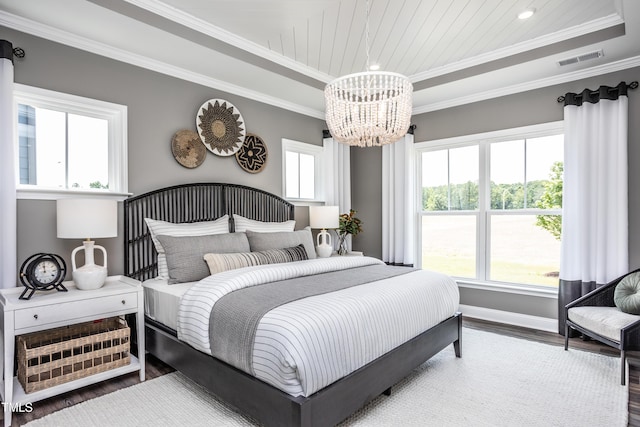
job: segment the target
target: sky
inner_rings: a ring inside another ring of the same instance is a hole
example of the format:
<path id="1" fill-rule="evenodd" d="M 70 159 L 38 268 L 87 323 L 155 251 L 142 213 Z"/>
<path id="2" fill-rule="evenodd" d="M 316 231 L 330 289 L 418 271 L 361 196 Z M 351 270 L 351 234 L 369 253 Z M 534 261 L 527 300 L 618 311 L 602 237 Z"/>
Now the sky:
<path id="1" fill-rule="evenodd" d="M 526 141 L 520 140 L 492 143 L 490 151 L 491 163 L 491 181 L 501 184 L 524 182 L 525 172 L 527 181 L 544 180 L 549 178 L 551 167 L 554 162 L 563 160 L 563 135 L 555 135 L 546 137 L 532 138 Z M 434 151 L 422 153 L 422 183 L 423 187 L 446 185 L 448 181 L 448 172 L 452 184 L 478 181 L 479 171 L 479 145 L 474 145 L 455 149 Z M 525 160 L 525 144 L 526 146 L 526 163 Z M 452 165 L 448 171 L 448 164 Z M 449 162 L 446 160 L 449 153 Z"/>
<path id="2" fill-rule="evenodd" d="M 36 144 L 37 184 L 50 187 L 65 187 L 65 173 L 66 155 L 70 164 L 69 173 L 69 186 L 75 183 L 79 183 L 81 188 L 89 188 L 89 183 L 99 181 L 103 184 L 108 184 L 108 124 L 107 120 L 69 114 L 68 127 L 68 153 L 65 153 L 65 139 L 66 127 L 64 113 L 36 107 Z"/>

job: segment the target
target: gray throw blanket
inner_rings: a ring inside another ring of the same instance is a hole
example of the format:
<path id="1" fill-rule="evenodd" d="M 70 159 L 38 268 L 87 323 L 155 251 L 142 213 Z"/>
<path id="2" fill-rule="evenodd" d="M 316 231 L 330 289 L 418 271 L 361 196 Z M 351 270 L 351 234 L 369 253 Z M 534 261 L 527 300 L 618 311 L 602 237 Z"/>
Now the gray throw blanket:
<path id="1" fill-rule="evenodd" d="M 408 273 L 416 269 L 411 268 L 383 265 L 366 266 L 273 282 L 245 288 L 229 293 L 216 302 L 211 313 L 209 333 L 212 355 L 248 373 L 254 374 L 252 367 L 253 344 L 258 323 L 267 312 L 279 306 L 299 299 L 343 289 Z"/>

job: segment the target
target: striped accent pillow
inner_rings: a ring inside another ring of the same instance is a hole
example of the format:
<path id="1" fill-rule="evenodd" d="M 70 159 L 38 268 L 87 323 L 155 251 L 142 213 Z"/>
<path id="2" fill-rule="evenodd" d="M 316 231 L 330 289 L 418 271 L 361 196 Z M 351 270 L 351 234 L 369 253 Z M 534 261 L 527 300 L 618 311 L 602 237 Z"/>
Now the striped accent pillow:
<path id="1" fill-rule="evenodd" d="M 168 279 L 169 273 L 166 259 L 165 250 L 157 236 L 161 235 L 177 237 L 190 236 L 199 236 L 229 233 L 229 215 L 225 215 L 213 221 L 206 221 L 190 223 L 173 223 L 149 218 L 145 218 L 146 223 L 156 250 L 158 254 L 158 277 Z"/>
<path id="2" fill-rule="evenodd" d="M 233 214 L 234 228 L 234 232 L 245 232 L 248 230 L 258 232 L 275 232 L 294 231 L 296 220 L 290 220 L 282 222 L 266 222 L 249 219 L 237 214 Z"/>
<path id="3" fill-rule="evenodd" d="M 282 263 L 306 260 L 309 258 L 303 244 L 293 247 L 281 249 L 271 249 L 262 251 L 238 253 L 226 253 L 222 254 L 210 253 L 204 255 L 204 258 L 209 268 L 210 273 L 214 274 L 229 270 L 252 266 L 270 264 Z"/>

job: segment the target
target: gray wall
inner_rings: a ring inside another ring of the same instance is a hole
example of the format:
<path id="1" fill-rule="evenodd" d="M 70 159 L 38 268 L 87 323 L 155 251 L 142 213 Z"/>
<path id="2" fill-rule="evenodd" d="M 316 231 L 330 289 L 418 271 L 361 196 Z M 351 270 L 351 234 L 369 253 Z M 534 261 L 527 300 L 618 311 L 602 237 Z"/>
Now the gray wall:
<path id="1" fill-rule="evenodd" d="M 280 195 L 282 191 L 281 138 L 321 145 L 324 121 L 175 78 L 59 44 L 0 26 L 0 39 L 8 40 L 26 51 L 26 58 L 15 60 L 15 82 L 120 104 L 128 106 L 128 160 L 129 192 L 137 194 L 165 186 L 191 182 L 228 182 L 252 186 Z M 195 130 L 196 111 L 207 99 L 221 98 L 229 101 L 239 109 L 247 125 L 247 131 L 258 135 L 267 143 L 269 157 L 266 167 L 258 174 L 245 173 L 237 164 L 234 156 L 224 158 L 208 153 L 205 162 L 198 168 L 188 169 L 181 166 L 171 155 L 170 142 L 175 132 L 181 129 Z M 59 254 L 69 263 L 69 255 L 73 248 L 80 245 L 80 241 L 56 239 L 55 201 L 18 200 L 18 266 L 29 256 L 37 252 L 51 252 Z M 109 274 L 114 275 L 123 273 L 123 240 L 119 238 L 97 240 L 98 244 L 105 246 L 109 255 Z M 299 226 L 305 226 L 306 210 L 300 209 Z"/>
<path id="2" fill-rule="evenodd" d="M 27 57 L 15 61 L 15 81 L 20 83 L 126 105 L 128 109 L 129 191 L 136 194 L 164 186 L 190 182 L 218 181 L 245 184 L 281 195 L 281 137 L 320 145 L 324 121 L 277 108 L 218 90 L 187 82 L 8 29 L 0 26 L 0 39 L 6 39 L 26 50 Z M 636 68 L 612 74 L 415 116 L 412 122 L 417 125 L 415 136 L 416 142 L 562 120 L 562 106 L 555 101 L 556 97 L 569 91 L 580 91 L 586 87 L 594 88 L 602 84 L 613 85 L 622 80 L 629 82 L 640 78 L 640 69 Z M 229 100 L 242 112 L 248 131 L 260 135 L 268 145 L 269 159 L 264 171 L 256 175 L 243 172 L 232 158 L 221 158 L 209 153 L 203 165 L 195 169 L 186 169 L 179 165 L 171 155 L 170 142 L 172 135 L 179 129 L 195 129 L 195 113 L 202 103 L 211 97 Z M 352 204 L 364 224 L 364 231 L 354 239 L 354 249 L 381 258 L 381 149 L 352 148 Z M 57 239 L 55 228 L 55 201 L 18 200 L 18 264 L 35 252 L 52 252 L 63 255 L 69 263 L 68 255 L 80 242 Z M 547 317 L 556 317 L 555 300 L 479 290 L 462 289 L 462 303 Z M 640 236 L 640 194 L 635 190 L 640 184 L 640 169 L 629 167 L 629 204 L 630 236 Z M 640 93 L 630 92 L 629 162 L 639 157 L 640 124 L 636 119 L 640 113 Z M 122 238 L 98 240 L 109 251 L 109 274 L 122 274 Z M 640 243 L 630 238 L 630 267 L 640 266 Z M 301 226 L 305 221 L 307 211 L 303 208 L 296 211 Z"/>
<path id="3" fill-rule="evenodd" d="M 568 92 L 579 92 L 586 88 L 596 89 L 600 85 L 616 85 L 621 81 L 629 82 L 640 79 L 640 67 L 627 70 L 508 96 L 414 116 L 412 123 L 418 126 L 415 132 L 415 142 L 420 142 L 563 120 L 563 106 L 556 101 L 557 97 Z M 379 232 L 381 225 L 381 150 L 361 149 L 352 149 L 352 204 L 365 224 L 363 233 L 354 239 L 354 249 L 363 251 L 369 255 L 381 257 L 381 236 Z M 629 93 L 629 139 L 628 145 L 629 167 L 629 253 L 631 268 L 640 267 L 640 239 L 633 238 L 640 235 L 640 190 L 640 169 L 633 166 L 640 154 L 640 91 L 636 90 Z M 464 304 L 551 318 L 557 317 L 557 301 L 553 299 L 484 290 L 463 288 L 461 292 L 461 303 Z"/>

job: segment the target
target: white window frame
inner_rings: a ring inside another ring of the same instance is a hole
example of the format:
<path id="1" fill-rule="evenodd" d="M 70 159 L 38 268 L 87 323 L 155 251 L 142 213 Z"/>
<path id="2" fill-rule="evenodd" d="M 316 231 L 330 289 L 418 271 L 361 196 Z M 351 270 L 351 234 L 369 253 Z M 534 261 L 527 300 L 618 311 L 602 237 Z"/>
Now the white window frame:
<path id="1" fill-rule="evenodd" d="M 284 198 L 289 201 L 306 203 L 313 202 L 321 202 L 324 200 L 323 183 L 321 171 L 323 166 L 324 149 L 323 146 L 306 143 L 283 138 L 282 141 L 282 193 Z M 314 156 L 314 198 L 296 198 L 286 197 L 286 152 L 289 151 Z"/>
<path id="2" fill-rule="evenodd" d="M 490 160 L 489 151 L 492 143 L 556 135 L 564 132 L 564 125 L 562 121 L 554 122 L 450 138 L 416 143 L 414 147 L 416 162 L 416 205 L 418 209 L 416 215 L 416 266 L 422 269 L 422 216 L 443 214 L 440 210 L 435 212 L 422 210 L 422 153 L 424 152 L 478 145 L 480 166 L 479 187 L 484 189 L 480 196 L 490 194 L 488 175 L 490 168 Z M 471 211 L 446 211 L 450 215 L 472 215 L 476 217 L 476 228 L 477 232 L 476 247 L 476 271 L 478 277 L 487 277 L 490 260 L 486 253 L 490 250 L 490 223 L 492 215 L 525 215 L 548 214 L 562 214 L 561 210 L 548 210 L 531 208 L 514 210 L 506 212 L 491 211 L 487 206 L 487 197 L 479 197 L 477 210 Z M 501 282 L 477 279 L 461 278 L 456 277 L 456 282 L 463 287 L 506 292 L 552 298 L 557 298 L 557 289 L 548 286 L 516 283 Z"/>
<path id="3" fill-rule="evenodd" d="M 129 196 L 128 189 L 127 127 L 127 106 L 44 89 L 20 84 L 14 84 L 14 129 L 16 153 L 16 165 L 18 161 L 18 134 L 17 130 L 18 122 L 18 104 L 25 104 L 47 109 L 107 120 L 108 124 L 108 157 L 109 189 L 65 189 L 19 184 L 20 180 L 17 176 L 17 199 L 30 199 L 53 200 L 65 197 L 89 197 L 112 198 L 121 201 Z M 15 167 L 18 174 L 19 168 Z"/>

